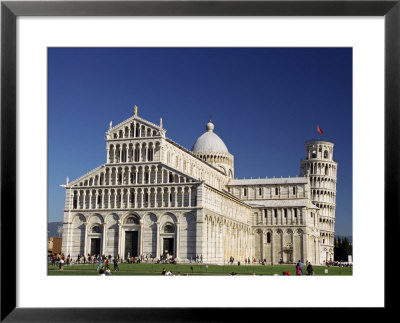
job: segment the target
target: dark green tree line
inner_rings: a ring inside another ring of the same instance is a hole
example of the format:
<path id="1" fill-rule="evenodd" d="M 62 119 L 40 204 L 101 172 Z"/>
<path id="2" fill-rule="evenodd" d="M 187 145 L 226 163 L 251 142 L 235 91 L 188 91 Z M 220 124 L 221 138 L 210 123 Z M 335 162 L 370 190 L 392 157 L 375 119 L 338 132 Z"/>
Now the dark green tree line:
<path id="1" fill-rule="evenodd" d="M 335 236 L 334 258 L 335 261 L 348 261 L 348 257 L 349 255 L 353 255 L 352 252 L 352 244 L 347 237 L 338 237 L 337 240 Z"/>

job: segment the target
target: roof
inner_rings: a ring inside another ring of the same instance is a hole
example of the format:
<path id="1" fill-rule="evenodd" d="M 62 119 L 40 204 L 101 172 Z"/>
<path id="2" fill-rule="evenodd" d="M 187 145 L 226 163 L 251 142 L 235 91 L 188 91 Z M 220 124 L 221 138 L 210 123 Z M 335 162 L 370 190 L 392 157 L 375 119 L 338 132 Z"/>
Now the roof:
<path id="1" fill-rule="evenodd" d="M 308 177 L 290 177 L 288 178 L 274 178 L 252 179 L 234 179 L 230 181 L 228 185 L 230 186 L 239 185 L 257 185 L 278 184 L 304 184 L 308 183 Z"/>
<path id="2" fill-rule="evenodd" d="M 310 200 L 306 199 L 278 199 L 280 200 L 274 199 L 276 200 L 249 200 L 243 201 L 246 203 L 252 206 L 269 207 L 283 207 L 281 208 L 290 207 L 306 207 L 314 209 L 318 209 L 318 207 L 313 204 Z"/>
<path id="3" fill-rule="evenodd" d="M 214 126 L 210 121 L 206 126 L 207 131 L 199 137 L 195 143 L 192 148 L 192 153 L 223 153 L 230 154 L 225 144 L 222 140 L 218 135 L 214 133 L 213 128 L 214 130 Z"/>

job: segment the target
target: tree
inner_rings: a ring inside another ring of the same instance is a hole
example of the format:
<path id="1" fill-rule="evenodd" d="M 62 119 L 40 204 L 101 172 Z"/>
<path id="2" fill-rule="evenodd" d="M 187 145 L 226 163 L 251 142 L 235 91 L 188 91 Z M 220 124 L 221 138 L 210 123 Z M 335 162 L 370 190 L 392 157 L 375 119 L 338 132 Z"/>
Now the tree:
<path id="1" fill-rule="evenodd" d="M 338 237 L 338 239 L 335 238 L 334 255 L 334 259 L 337 261 L 348 261 L 348 256 L 353 254 L 352 253 L 352 245 L 347 237 Z"/>

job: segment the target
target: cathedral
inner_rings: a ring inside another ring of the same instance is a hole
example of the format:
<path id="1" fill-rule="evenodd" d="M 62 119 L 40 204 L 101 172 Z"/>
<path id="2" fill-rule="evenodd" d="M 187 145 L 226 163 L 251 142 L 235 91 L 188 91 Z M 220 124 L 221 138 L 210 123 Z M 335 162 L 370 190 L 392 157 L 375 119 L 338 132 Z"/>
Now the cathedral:
<path id="1" fill-rule="evenodd" d="M 234 157 L 214 130 L 214 125 L 210 120 L 206 126 L 206 132 L 196 140 L 190 151 L 166 136 L 161 119 L 159 124 L 155 124 L 138 116 L 138 110 L 135 105 L 133 116 L 114 126 L 111 122 L 105 135 L 106 147 L 106 162 L 79 178 L 61 185 L 66 191 L 63 225 L 62 252 L 70 256 L 101 254 L 125 258 L 147 255 L 157 259 L 171 254 L 178 263 L 184 263 L 201 256 L 205 264 L 226 264 L 231 257 L 242 262 L 248 258 L 272 264 L 310 261 L 314 265 L 321 265 L 333 259 L 337 165 L 333 158 L 333 143 L 319 140 L 305 142 L 305 157 L 300 163 L 300 177 L 276 178 L 240 179 L 234 178 Z"/>

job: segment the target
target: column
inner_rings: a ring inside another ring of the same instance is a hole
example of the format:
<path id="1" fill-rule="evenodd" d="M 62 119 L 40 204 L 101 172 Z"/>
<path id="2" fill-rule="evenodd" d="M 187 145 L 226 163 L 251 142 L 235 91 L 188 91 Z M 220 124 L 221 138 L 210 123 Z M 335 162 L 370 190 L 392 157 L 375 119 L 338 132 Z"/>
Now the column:
<path id="1" fill-rule="evenodd" d="M 111 207 L 111 191 L 108 191 L 108 201 L 107 208 L 110 209 Z"/>
<path id="2" fill-rule="evenodd" d="M 167 194 L 168 194 L 167 199 L 168 203 L 167 204 L 168 207 L 171 207 L 171 189 L 172 188 L 168 187 Z"/>
<path id="3" fill-rule="evenodd" d="M 145 207 L 143 205 L 143 199 L 144 191 L 145 190 L 141 189 L 141 208 Z"/>
<path id="4" fill-rule="evenodd" d="M 110 150 L 107 146 L 107 158 L 106 163 L 109 163 L 110 161 Z"/>
<path id="5" fill-rule="evenodd" d="M 155 170 L 155 182 L 157 185 L 158 181 L 158 167 L 156 167 Z"/>
<path id="6" fill-rule="evenodd" d="M 83 201 L 83 209 L 86 209 L 86 190 L 84 190 Z"/>
<path id="7" fill-rule="evenodd" d="M 158 187 L 153 188 L 155 189 L 154 198 L 155 199 L 154 204 L 155 208 L 159 207 L 158 206 L 158 197 L 157 199 L 158 195 Z"/>
<path id="8" fill-rule="evenodd" d="M 85 228 L 84 244 L 84 256 L 87 256 L 87 231 L 88 223 L 86 222 L 84 222 Z"/>
<path id="9" fill-rule="evenodd" d="M 117 190 L 114 190 L 114 209 L 118 208 L 117 207 Z"/>
<path id="10" fill-rule="evenodd" d="M 165 203 L 164 205 L 164 189 L 162 186 L 161 191 L 161 205 L 159 206 L 164 207 Z"/>
<path id="11" fill-rule="evenodd" d="M 101 208 L 104 209 L 104 207 L 105 203 L 104 205 L 105 192 L 106 191 L 102 190 L 101 199 Z"/>
<path id="12" fill-rule="evenodd" d="M 120 258 L 124 258 L 124 255 L 122 255 L 122 245 L 121 247 L 122 241 L 121 242 L 122 238 L 122 224 L 120 220 L 118 220 L 118 256 L 119 254 Z"/>
<path id="13" fill-rule="evenodd" d="M 139 235 L 140 233 L 139 248 L 139 255 L 142 255 L 143 253 L 143 226 L 144 228 L 143 224 L 143 220 L 140 220 L 140 230 Z"/>
<path id="14" fill-rule="evenodd" d="M 275 248 L 274 244 L 275 238 L 275 231 L 274 229 L 271 233 L 271 264 L 274 264 L 275 262 Z"/>
<path id="15" fill-rule="evenodd" d="M 184 207 L 184 199 L 185 191 L 185 187 L 181 187 L 182 193 L 182 207 Z"/>
<path id="16" fill-rule="evenodd" d="M 116 163 L 117 162 L 116 151 L 116 146 L 114 146 L 113 149 L 113 163 Z"/>
<path id="17" fill-rule="evenodd" d="M 145 156 L 144 161 L 147 162 L 148 160 L 148 146 L 146 143 L 145 150 Z"/>
<path id="18" fill-rule="evenodd" d="M 145 180 L 144 176 L 145 170 L 144 172 L 144 167 L 142 167 L 142 175 L 141 184 L 144 184 Z"/>
<path id="19" fill-rule="evenodd" d="M 125 155 L 126 153 L 125 158 L 125 162 L 128 162 L 128 151 L 129 153 L 128 144 L 125 150 Z"/>
<path id="20" fill-rule="evenodd" d="M 128 195 L 127 203 L 128 207 L 128 208 L 132 208 L 131 201 L 131 188 L 129 188 L 127 193 Z"/>
<path id="21" fill-rule="evenodd" d="M 77 209 L 82 209 L 81 205 L 80 204 L 80 190 L 78 190 L 77 193 Z"/>
<path id="22" fill-rule="evenodd" d="M 142 160 L 142 155 L 141 157 L 142 151 L 142 147 L 140 143 L 139 145 L 139 156 L 138 161 L 141 162 Z"/>
<path id="23" fill-rule="evenodd" d="M 128 185 L 132 184 L 131 179 L 131 167 L 129 167 L 128 172 L 128 180 L 127 184 L 130 184 Z"/>
<path id="24" fill-rule="evenodd" d="M 188 207 L 191 207 L 191 187 L 189 187 L 188 190 L 188 198 L 189 196 L 188 201 Z"/>
<path id="25" fill-rule="evenodd" d="M 265 257 L 264 242 L 264 236 L 265 232 L 263 231 L 262 230 L 261 239 L 261 259 L 262 257 L 261 261 L 263 261 Z"/>
<path id="26" fill-rule="evenodd" d="M 105 254 L 106 250 L 106 235 L 107 237 L 106 230 L 106 224 L 108 223 L 104 222 L 103 225 L 103 232 L 102 243 L 103 241 L 102 246 L 102 254 L 106 255 Z"/>
<path id="27" fill-rule="evenodd" d="M 305 260 L 308 260 L 308 254 L 307 249 L 308 251 L 308 236 L 306 232 L 304 232 L 301 236 L 301 237 L 303 240 L 303 250 L 302 261 L 304 264 Z M 310 262 L 312 260 L 310 259 L 309 259 Z"/>
<path id="28" fill-rule="evenodd" d="M 175 202 L 174 207 L 177 207 L 177 187 L 174 187 L 174 204 Z"/>
<path id="29" fill-rule="evenodd" d="M 178 260 L 180 253 L 180 224 L 178 221 L 176 224 L 176 257 Z"/>
<path id="30" fill-rule="evenodd" d="M 95 192 L 95 209 L 98 209 L 98 198 L 99 194 L 97 189 Z"/>
<path id="31" fill-rule="evenodd" d="M 157 231 L 156 235 L 157 239 L 156 251 L 157 255 L 156 253 L 156 258 L 158 258 L 159 260 L 160 254 L 160 249 L 161 251 L 160 244 L 160 222 L 157 221 L 156 223 L 157 227 Z"/>
<path id="32" fill-rule="evenodd" d="M 138 194 L 137 195 L 138 190 L 136 189 L 134 189 L 134 207 L 137 208 L 138 208 L 137 196 Z"/>
<path id="33" fill-rule="evenodd" d="M 147 191 L 147 196 L 148 196 L 147 200 L 148 200 L 147 204 L 147 208 L 150 208 L 151 204 L 151 188 L 148 188 Z"/>

